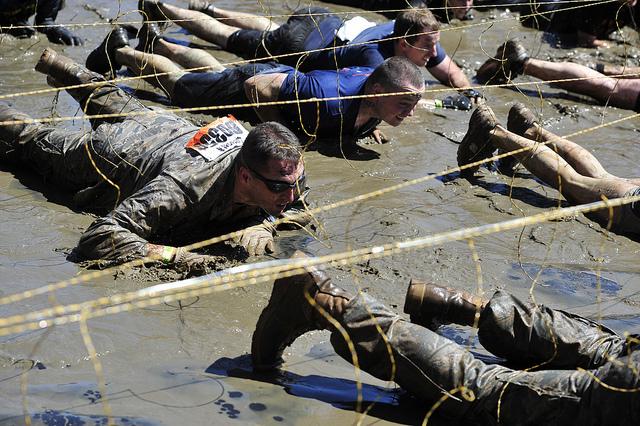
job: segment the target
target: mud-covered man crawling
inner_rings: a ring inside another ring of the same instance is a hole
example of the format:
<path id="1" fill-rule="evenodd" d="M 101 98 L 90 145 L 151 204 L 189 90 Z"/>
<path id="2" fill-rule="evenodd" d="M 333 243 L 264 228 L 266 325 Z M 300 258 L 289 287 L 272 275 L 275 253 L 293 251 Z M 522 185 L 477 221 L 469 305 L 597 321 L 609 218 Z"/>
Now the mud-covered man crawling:
<path id="1" fill-rule="evenodd" d="M 25 164 L 42 174 L 49 183 L 74 191 L 73 201 L 78 208 L 103 214 L 82 235 L 75 251 L 84 259 L 115 263 L 150 256 L 169 264 L 194 268 L 212 261 L 210 256 L 187 251 L 179 246 L 200 241 L 236 228 L 247 228 L 237 240 L 251 256 L 273 251 L 273 217 L 283 213 L 304 188 L 304 169 L 296 135 L 282 125 L 272 122 L 262 123 L 248 132 L 232 118 L 224 118 L 200 129 L 190 122 L 171 113 L 160 111 L 156 113 L 98 75 L 47 48 L 35 68 L 48 75 L 48 82 L 60 87 L 95 82 L 93 86 L 72 89 L 70 93 L 89 115 L 104 114 L 121 114 L 117 117 L 91 119 L 93 131 L 72 132 L 38 123 L 20 123 L 30 117 L 8 106 L 0 105 L 0 122 L 15 121 L 19 123 L 0 125 L 0 161 L 11 164 Z"/>

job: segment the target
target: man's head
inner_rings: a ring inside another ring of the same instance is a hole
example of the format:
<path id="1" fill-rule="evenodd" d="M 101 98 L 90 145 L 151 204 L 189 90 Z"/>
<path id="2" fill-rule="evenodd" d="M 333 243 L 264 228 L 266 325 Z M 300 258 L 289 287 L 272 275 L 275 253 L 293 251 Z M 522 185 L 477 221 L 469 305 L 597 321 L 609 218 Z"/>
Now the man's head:
<path id="1" fill-rule="evenodd" d="M 287 127 L 275 122 L 267 122 L 258 125 L 251 130 L 244 143 L 238 155 L 238 162 L 236 166 L 236 201 L 260 207 L 274 215 L 280 214 L 287 206 L 297 198 L 298 191 L 304 190 L 304 171 L 298 138 Z"/>
<path id="2" fill-rule="evenodd" d="M 412 115 L 416 105 L 420 99 L 425 87 L 424 78 L 420 68 L 405 58 L 396 56 L 389 58 L 376 68 L 368 78 L 365 84 L 365 94 L 372 95 L 382 95 L 365 99 L 372 109 L 374 117 L 380 119 L 393 126 L 397 126 L 407 117 Z M 405 93 L 401 95 L 384 95 L 389 93 Z"/>
<path id="3" fill-rule="evenodd" d="M 439 29 L 440 25 L 432 13 L 426 8 L 413 8 L 404 11 L 398 15 L 395 21 L 393 37 L 400 37 L 394 40 L 394 55 L 405 57 L 418 66 L 422 67 L 425 66 L 429 59 L 437 55 L 436 47 L 440 37 Z"/>
<path id="4" fill-rule="evenodd" d="M 468 19 L 467 15 L 473 5 L 473 0 L 446 0 L 444 4 L 448 8 L 449 16 L 461 20 Z"/>

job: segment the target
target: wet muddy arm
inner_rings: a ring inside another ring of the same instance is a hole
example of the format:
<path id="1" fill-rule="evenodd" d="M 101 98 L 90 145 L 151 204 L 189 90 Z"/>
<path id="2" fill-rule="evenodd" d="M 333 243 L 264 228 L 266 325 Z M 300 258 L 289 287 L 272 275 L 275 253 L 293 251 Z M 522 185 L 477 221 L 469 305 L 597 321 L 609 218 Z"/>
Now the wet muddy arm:
<path id="1" fill-rule="evenodd" d="M 163 229 L 167 229 L 182 220 L 188 220 L 187 216 L 190 203 L 188 196 L 178 184 L 168 177 L 160 176 L 138 191 L 120 203 L 109 215 L 97 219 L 85 232 L 81 237 L 77 248 L 78 252 L 86 259 L 97 260 L 121 261 L 144 257 L 148 254 L 148 239 L 160 235 Z"/>
<path id="2" fill-rule="evenodd" d="M 428 71 L 439 81 L 443 84 L 454 88 L 469 87 L 470 83 L 467 77 L 454 61 L 447 55 L 444 60 L 437 65 L 429 68 Z"/>

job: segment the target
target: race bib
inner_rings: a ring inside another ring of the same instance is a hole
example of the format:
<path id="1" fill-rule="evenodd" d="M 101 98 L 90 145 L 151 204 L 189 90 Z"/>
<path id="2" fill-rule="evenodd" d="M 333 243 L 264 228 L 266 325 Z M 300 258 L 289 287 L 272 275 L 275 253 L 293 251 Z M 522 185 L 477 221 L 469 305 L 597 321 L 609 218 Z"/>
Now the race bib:
<path id="1" fill-rule="evenodd" d="M 353 18 L 344 22 L 337 32 L 336 35 L 341 41 L 345 42 L 349 42 L 353 40 L 363 31 L 376 25 L 374 22 L 371 22 L 359 16 Z"/>
<path id="2" fill-rule="evenodd" d="M 218 161 L 235 151 L 239 150 L 242 146 L 249 132 L 232 116 L 228 115 L 227 117 L 220 118 L 199 129 L 197 133 L 193 136 L 185 146 L 188 149 L 192 149 L 209 161 Z"/>

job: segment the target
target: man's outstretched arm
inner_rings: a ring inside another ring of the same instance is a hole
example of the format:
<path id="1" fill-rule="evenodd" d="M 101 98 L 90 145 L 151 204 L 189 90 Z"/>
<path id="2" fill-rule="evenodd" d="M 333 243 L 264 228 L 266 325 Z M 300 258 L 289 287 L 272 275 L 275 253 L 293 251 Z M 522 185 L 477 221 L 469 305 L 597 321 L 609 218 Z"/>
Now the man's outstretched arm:
<path id="1" fill-rule="evenodd" d="M 467 77 L 454 61 L 447 55 L 440 63 L 435 66 L 428 68 L 428 71 L 439 81 L 443 84 L 454 88 L 469 87 L 470 83 Z"/>

